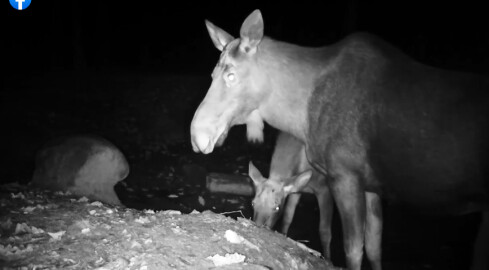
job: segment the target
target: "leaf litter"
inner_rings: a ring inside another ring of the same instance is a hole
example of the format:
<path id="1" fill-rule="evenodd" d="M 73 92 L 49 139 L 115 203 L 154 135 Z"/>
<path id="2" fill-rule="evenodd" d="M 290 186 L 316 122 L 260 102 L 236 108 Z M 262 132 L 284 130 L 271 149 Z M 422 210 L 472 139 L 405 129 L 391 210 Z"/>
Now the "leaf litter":
<path id="1" fill-rule="evenodd" d="M 173 269 L 337 269 L 312 251 L 281 234 L 262 228 L 256 227 L 252 221 L 244 218 L 235 219 L 208 211 L 201 212 L 193 211 L 189 214 L 183 214 L 179 211 L 171 210 L 164 211 L 140 210 L 112 206 L 97 202 L 71 197 L 71 195 L 35 190 L 22 189 L 15 193 L 15 199 L 11 199 L 13 194 L 0 188 L 0 266 L 4 269 Z M 32 211 L 22 211 L 31 207 Z"/>

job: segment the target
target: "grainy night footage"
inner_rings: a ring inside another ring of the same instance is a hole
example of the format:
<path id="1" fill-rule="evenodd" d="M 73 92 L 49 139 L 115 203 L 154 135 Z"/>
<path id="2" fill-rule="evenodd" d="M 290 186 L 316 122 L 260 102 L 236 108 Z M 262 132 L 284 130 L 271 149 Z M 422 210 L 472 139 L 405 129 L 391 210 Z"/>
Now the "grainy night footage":
<path id="1" fill-rule="evenodd" d="M 11 0 L 6 7 L 3 62 L 4 66 L 0 106 L 2 120 L 0 174 L 0 268 L 5 269 L 457 269 L 489 269 L 489 155 L 489 20 L 481 3 L 469 1 L 451 4 L 444 1 L 397 3 L 390 1 L 303 1 L 294 5 L 258 2 L 224 3 L 123 3 L 76 1 Z"/>

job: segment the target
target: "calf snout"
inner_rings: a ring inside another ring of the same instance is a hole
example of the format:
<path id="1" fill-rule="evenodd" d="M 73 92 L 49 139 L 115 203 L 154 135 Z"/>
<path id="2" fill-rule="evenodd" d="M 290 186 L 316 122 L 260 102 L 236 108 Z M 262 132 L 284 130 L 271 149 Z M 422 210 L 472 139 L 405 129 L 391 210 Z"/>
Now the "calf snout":
<path id="1" fill-rule="evenodd" d="M 253 220 L 257 226 L 262 227 L 264 227 L 270 229 L 273 227 L 275 222 L 274 221 L 273 215 L 262 214 L 255 211 L 254 217 Z"/>

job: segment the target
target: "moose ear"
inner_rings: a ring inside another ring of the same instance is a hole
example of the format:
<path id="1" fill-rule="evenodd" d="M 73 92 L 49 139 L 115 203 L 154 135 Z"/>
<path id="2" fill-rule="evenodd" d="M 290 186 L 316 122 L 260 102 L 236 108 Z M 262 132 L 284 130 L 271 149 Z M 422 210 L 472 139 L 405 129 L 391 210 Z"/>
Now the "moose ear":
<path id="1" fill-rule="evenodd" d="M 241 51 L 250 54 L 254 54 L 256 51 L 258 45 L 261 41 L 263 37 L 264 27 L 263 19 L 260 11 L 258 9 L 254 11 L 246 18 L 241 27 L 240 34 L 241 41 L 240 46 Z"/>
<path id="2" fill-rule="evenodd" d="M 309 182 L 311 178 L 312 174 L 312 170 L 307 170 L 297 175 L 292 177 L 291 181 L 292 182 L 284 187 L 284 192 L 287 194 L 299 192 L 304 189 Z"/>
<path id="3" fill-rule="evenodd" d="M 256 186 L 258 184 L 264 182 L 264 179 L 262 175 L 259 170 L 255 167 L 251 161 L 249 163 L 249 176 L 253 181 Z"/>
<path id="4" fill-rule="evenodd" d="M 227 44 L 233 40 L 234 40 L 234 37 L 233 37 L 225 31 L 215 25 L 207 20 L 205 20 L 205 23 L 210 36 L 215 46 L 218 50 L 222 51 Z"/>

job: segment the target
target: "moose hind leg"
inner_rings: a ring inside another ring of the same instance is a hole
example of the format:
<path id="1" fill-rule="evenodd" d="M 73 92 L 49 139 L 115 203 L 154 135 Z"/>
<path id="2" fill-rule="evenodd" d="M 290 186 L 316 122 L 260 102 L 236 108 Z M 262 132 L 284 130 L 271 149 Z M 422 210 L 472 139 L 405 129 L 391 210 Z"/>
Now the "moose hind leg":
<path id="1" fill-rule="evenodd" d="M 472 262 L 471 270 L 485 270 L 489 269 L 489 215 L 489 211 L 487 211 L 482 213 L 482 218 L 478 233 L 474 244 Z"/>

